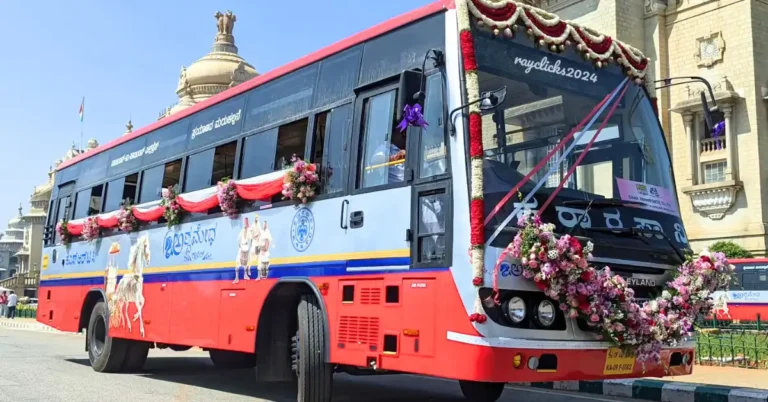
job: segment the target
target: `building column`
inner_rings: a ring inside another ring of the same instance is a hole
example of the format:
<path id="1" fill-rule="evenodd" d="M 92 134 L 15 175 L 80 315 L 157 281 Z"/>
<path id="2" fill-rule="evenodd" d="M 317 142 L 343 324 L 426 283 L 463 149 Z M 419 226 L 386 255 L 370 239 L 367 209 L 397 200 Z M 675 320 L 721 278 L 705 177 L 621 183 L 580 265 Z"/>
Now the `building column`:
<path id="1" fill-rule="evenodd" d="M 693 129 L 694 143 L 694 147 L 696 151 L 694 157 L 698 183 L 696 184 L 704 184 L 704 170 L 700 158 L 700 154 L 702 153 L 701 140 L 703 139 L 706 128 L 703 110 L 702 112 L 694 114 Z"/>
<path id="2" fill-rule="evenodd" d="M 724 105 L 722 109 L 725 119 L 725 132 L 726 148 L 727 162 L 725 175 L 727 180 L 737 180 L 737 169 L 735 169 L 736 157 L 736 147 L 735 131 L 732 125 L 733 121 L 732 117 L 733 109 L 731 105 Z"/>
<path id="3" fill-rule="evenodd" d="M 689 173 L 687 180 L 693 185 L 697 185 L 697 174 L 698 170 L 696 166 L 698 158 L 697 138 L 694 138 L 695 134 L 693 130 L 693 114 L 687 111 L 682 114 L 683 117 L 689 153 Z"/>

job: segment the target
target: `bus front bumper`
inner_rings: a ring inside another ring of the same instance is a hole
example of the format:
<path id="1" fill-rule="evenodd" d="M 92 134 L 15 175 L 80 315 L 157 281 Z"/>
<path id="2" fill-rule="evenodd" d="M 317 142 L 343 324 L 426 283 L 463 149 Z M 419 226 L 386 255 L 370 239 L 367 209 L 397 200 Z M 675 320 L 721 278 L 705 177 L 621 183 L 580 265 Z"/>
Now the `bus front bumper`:
<path id="1" fill-rule="evenodd" d="M 692 373 L 695 345 L 691 343 L 662 349 L 660 364 L 648 362 L 644 364 L 637 361 L 634 356 L 623 353 L 604 342 L 531 340 L 507 338 L 489 338 L 450 332 L 447 339 L 462 344 L 461 349 L 468 348 L 467 352 L 475 357 L 477 364 L 464 366 L 468 369 L 459 375 L 460 379 L 491 382 L 541 382 L 583 380 L 599 380 L 646 377 L 657 377 L 687 375 Z"/>

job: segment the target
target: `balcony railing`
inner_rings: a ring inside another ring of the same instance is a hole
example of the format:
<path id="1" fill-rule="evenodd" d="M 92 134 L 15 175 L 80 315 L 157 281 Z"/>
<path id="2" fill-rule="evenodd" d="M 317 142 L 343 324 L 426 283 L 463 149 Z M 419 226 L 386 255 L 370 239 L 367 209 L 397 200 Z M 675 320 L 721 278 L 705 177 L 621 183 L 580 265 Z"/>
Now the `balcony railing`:
<path id="1" fill-rule="evenodd" d="M 29 273 L 20 273 L 6 279 L 0 280 L 0 287 L 2 287 L 14 290 L 18 293 L 24 289 L 31 288 L 37 288 L 39 285 L 39 272 L 31 272 Z"/>
<path id="2" fill-rule="evenodd" d="M 716 138 L 705 138 L 700 141 L 700 151 L 702 154 L 707 153 L 719 151 L 721 150 L 725 150 L 727 146 L 726 141 L 724 137 L 720 137 Z"/>

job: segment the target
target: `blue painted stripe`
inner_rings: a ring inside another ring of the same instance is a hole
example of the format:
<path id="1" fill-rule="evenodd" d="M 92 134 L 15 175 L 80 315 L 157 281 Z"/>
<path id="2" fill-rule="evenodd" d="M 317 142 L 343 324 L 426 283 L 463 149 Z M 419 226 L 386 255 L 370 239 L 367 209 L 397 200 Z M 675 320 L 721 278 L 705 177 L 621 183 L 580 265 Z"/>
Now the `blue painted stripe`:
<path id="1" fill-rule="evenodd" d="M 410 257 L 394 257 L 392 258 L 361 259 L 359 260 L 351 260 L 346 263 L 347 267 L 352 268 L 370 267 L 393 266 L 406 266 L 410 265 Z"/>
<path id="2" fill-rule="evenodd" d="M 433 268 L 417 268 L 410 271 L 387 269 L 374 270 L 362 272 L 348 272 L 345 262 L 289 264 L 271 267 L 267 279 L 278 279 L 284 277 L 313 277 L 346 276 L 377 275 L 410 272 L 440 272 L 449 270 L 449 267 Z M 144 283 L 173 282 L 212 281 L 234 280 L 234 266 L 233 267 L 190 271 L 159 273 L 148 273 L 144 275 Z M 72 286 L 100 286 L 104 284 L 104 277 L 75 278 L 41 280 L 40 287 Z M 398 263 L 377 264 L 376 266 L 409 265 L 398 261 Z M 252 277 L 258 275 L 257 267 L 251 267 Z M 383 259 L 387 260 L 403 260 L 401 259 Z M 240 275 L 242 278 L 242 268 L 240 268 Z M 123 276 L 118 276 L 118 280 Z"/>

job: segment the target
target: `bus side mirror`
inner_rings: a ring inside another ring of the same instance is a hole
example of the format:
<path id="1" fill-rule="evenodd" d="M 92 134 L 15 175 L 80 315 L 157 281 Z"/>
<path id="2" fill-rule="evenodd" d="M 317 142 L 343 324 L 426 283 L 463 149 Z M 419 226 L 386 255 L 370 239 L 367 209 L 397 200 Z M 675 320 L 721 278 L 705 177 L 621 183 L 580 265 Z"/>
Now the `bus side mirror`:
<path id="1" fill-rule="evenodd" d="M 701 101 L 704 113 L 705 121 L 706 128 L 707 132 L 713 133 L 716 131 L 722 131 L 724 124 L 724 114 L 717 106 L 713 106 L 711 109 L 709 108 L 705 93 L 701 91 Z"/>
<path id="2" fill-rule="evenodd" d="M 494 109 L 504 102 L 506 94 L 506 86 L 494 91 L 489 91 L 481 93 L 480 100 L 480 110 L 492 110 Z"/>

